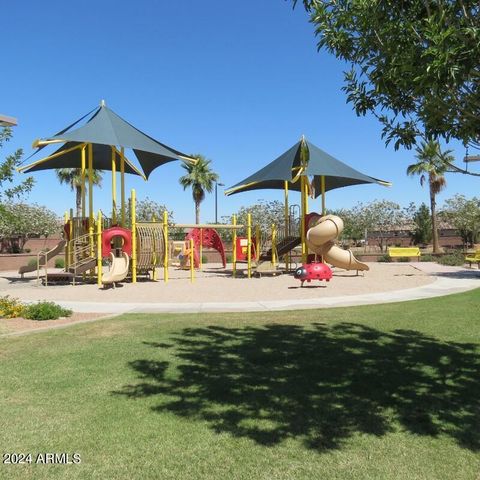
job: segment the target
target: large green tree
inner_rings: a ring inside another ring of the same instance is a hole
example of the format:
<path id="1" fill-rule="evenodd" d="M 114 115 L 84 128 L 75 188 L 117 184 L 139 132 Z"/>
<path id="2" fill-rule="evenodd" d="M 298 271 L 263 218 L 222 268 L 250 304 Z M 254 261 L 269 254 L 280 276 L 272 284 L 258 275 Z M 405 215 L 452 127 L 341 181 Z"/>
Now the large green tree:
<path id="1" fill-rule="evenodd" d="M 188 172 L 178 180 L 184 189 L 191 188 L 195 207 L 195 212 L 196 224 L 200 224 L 200 204 L 205 198 L 205 192 L 211 193 L 214 187 L 214 183 L 218 181 L 218 174 L 212 171 L 210 165 L 212 161 L 207 159 L 202 155 L 196 154 L 191 156 L 197 160 L 196 164 L 189 163 L 185 163 L 181 166 Z"/>
<path id="2" fill-rule="evenodd" d="M 414 212 L 413 219 L 414 228 L 412 233 L 412 237 L 415 244 L 429 244 L 432 240 L 432 221 L 430 211 L 428 207 L 425 203 L 422 203 L 418 209 Z"/>
<path id="3" fill-rule="evenodd" d="M 480 136 L 480 12 L 480 3 L 476 0 L 301 0 L 309 13 L 318 39 L 318 48 L 323 48 L 348 64 L 350 68 L 345 74 L 344 90 L 357 115 L 374 114 L 381 123 L 386 144 L 393 141 L 396 149 L 401 146 L 412 148 L 419 137 L 427 140 L 438 137 L 459 139 L 465 144 L 478 143 Z M 295 5 L 299 0 L 292 0 Z"/>
<path id="4" fill-rule="evenodd" d="M 448 169 L 448 165 L 454 160 L 450 150 L 442 152 L 439 142 L 431 140 L 428 142 L 423 142 L 416 149 L 416 154 L 417 162 L 407 167 L 407 175 L 419 175 L 421 186 L 428 180 L 432 226 L 432 230 L 433 252 L 436 253 L 440 252 L 438 233 L 436 209 L 436 195 L 445 188 L 446 184 L 445 173 Z"/>
<path id="5" fill-rule="evenodd" d="M 80 168 L 64 168 L 60 169 L 56 169 L 56 175 L 61 184 L 65 184 L 69 185 L 72 191 L 75 191 L 76 201 L 76 216 L 79 217 L 82 215 L 82 177 Z M 93 185 L 101 185 L 103 171 L 99 170 L 93 170 Z M 88 187 L 88 174 L 87 172 L 86 183 L 86 190 Z"/>
<path id="6" fill-rule="evenodd" d="M 457 194 L 446 200 L 439 215 L 443 219 L 452 226 L 457 229 L 463 241 L 465 247 L 474 245 L 480 238 L 480 198 L 475 197 L 468 199 L 463 195 Z"/>

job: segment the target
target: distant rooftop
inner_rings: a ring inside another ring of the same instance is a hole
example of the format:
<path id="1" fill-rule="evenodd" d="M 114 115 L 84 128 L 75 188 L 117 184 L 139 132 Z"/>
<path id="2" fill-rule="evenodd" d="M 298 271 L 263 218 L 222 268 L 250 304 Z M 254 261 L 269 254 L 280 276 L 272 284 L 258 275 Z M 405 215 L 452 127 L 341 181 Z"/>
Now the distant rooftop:
<path id="1" fill-rule="evenodd" d="M 17 119 L 13 117 L 8 116 L 1 114 L 0 115 L 0 126 L 4 127 L 11 126 L 16 126 L 17 124 Z"/>

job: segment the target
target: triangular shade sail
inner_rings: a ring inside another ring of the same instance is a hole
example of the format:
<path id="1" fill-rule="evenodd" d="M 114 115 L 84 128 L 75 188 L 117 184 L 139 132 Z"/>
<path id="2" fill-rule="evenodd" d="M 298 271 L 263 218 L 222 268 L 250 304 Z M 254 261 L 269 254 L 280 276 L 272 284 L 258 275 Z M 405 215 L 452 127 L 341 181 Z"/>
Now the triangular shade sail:
<path id="1" fill-rule="evenodd" d="M 81 149 L 77 148 L 58 157 L 48 160 L 47 162 L 35 163 L 23 170 L 26 173 L 48 169 L 69 168 L 81 168 Z M 105 145 L 93 144 L 94 170 L 112 170 L 111 155 L 111 147 Z M 141 175 L 139 171 L 127 160 L 125 162 L 125 173 Z M 69 141 L 53 153 L 55 154 L 67 150 L 78 144 Z M 116 164 L 120 166 L 120 155 L 116 152 Z"/>
<path id="2" fill-rule="evenodd" d="M 87 123 L 83 126 L 72 131 L 63 133 L 52 138 L 55 139 L 81 143 L 90 143 L 104 145 L 112 145 L 132 149 L 137 157 L 147 178 L 155 168 L 171 161 L 177 160 L 181 157 L 189 159 L 188 155 L 184 154 L 157 141 L 139 130 L 123 119 L 110 109 L 103 104 Z"/>
<path id="3" fill-rule="evenodd" d="M 80 121 L 89 116 L 91 112 L 46 140 L 51 141 L 65 141 L 65 145 L 55 153 L 76 145 L 87 143 L 94 145 L 94 169 L 100 169 L 111 170 L 111 152 L 109 146 L 121 147 L 133 150 L 147 179 L 154 169 L 168 162 L 181 159 L 195 161 L 191 157 L 161 143 L 137 129 L 103 104 L 93 112 L 84 125 L 72 130 Z M 64 168 L 79 167 L 78 161 L 81 153 L 74 151 L 60 157 L 26 167 L 22 170 L 31 171 L 55 168 Z M 127 173 L 135 173 L 131 171 Z"/>
<path id="4" fill-rule="evenodd" d="M 375 183 L 383 185 L 390 185 L 388 182 L 371 177 L 360 172 L 333 157 L 308 141 L 304 140 L 298 142 L 292 147 L 273 161 L 252 175 L 226 190 L 227 195 L 258 189 L 284 189 L 284 182 L 288 181 L 290 190 L 301 191 L 300 181 L 291 182 L 298 178 L 298 174 L 313 176 L 314 196 L 318 197 L 321 193 L 321 177 L 325 176 L 325 191 L 352 185 Z M 305 147 L 308 160 L 307 168 L 300 173 L 302 142 Z"/>

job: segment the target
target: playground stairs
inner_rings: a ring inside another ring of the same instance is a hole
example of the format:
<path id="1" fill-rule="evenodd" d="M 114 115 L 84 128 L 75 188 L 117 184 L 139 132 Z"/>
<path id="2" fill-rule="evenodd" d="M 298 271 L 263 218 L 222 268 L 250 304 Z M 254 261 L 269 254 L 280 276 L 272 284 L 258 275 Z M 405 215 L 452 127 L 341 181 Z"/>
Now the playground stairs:
<path id="1" fill-rule="evenodd" d="M 84 273 L 95 268 L 97 264 L 97 259 L 92 257 L 86 257 L 79 261 L 74 264 L 70 265 L 67 272 L 74 274 L 76 276 Z"/>
<path id="2" fill-rule="evenodd" d="M 276 248 L 278 258 L 281 257 L 298 246 L 301 242 L 301 238 L 297 236 L 287 236 L 277 243 Z M 272 250 L 271 246 L 268 250 L 260 255 L 260 262 L 272 261 Z"/>
<path id="3" fill-rule="evenodd" d="M 70 261 L 65 273 L 72 275 L 74 282 L 76 276 L 80 275 L 90 270 L 94 270 L 97 264 L 97 260 L 93 253 L 96 252 L 96 244 L 91 244 L 91 240 L 88 234 L 82 235 L 71 240 L 68 247 L 69 251 Z"/>

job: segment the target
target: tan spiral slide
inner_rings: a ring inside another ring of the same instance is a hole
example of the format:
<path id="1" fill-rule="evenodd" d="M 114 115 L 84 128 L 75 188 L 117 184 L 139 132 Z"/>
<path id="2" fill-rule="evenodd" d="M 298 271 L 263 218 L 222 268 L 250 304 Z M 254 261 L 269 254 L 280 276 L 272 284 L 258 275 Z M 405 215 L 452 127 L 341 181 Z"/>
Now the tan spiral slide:
<path id="1" fill-rule="evenodd" d="M 345 250 L 335 245 L 335 241 L 342 232 L 344 227 L 344 223 L 342 219 L 335 215 L 327 215 L 313 220 L 309 223 L 314 224 L 307 232 L 306 239 L 308 248 L 316 254 L 323 257 L 324 261 L 336 267 L 348 270 L 369 270 L 369 266 L 361 262 L 356 259 L 350 250 Z"/>

